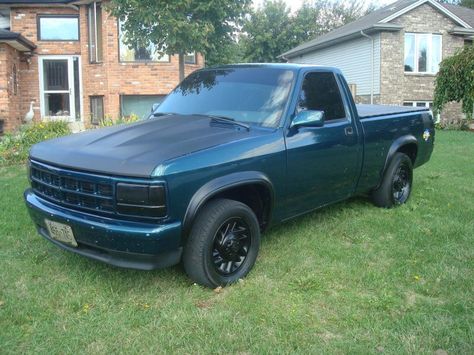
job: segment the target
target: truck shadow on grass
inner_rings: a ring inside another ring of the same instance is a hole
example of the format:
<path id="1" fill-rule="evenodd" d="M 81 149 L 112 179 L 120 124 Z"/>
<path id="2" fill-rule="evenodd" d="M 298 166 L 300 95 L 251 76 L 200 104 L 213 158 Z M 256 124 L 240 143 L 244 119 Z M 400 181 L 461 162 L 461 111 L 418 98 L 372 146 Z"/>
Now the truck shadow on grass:
<path id="1" fill-rule="evenodd" d="M 81 279 L 85 279 L 96 284 L 98 288 L 108 285 L 118 292 L 121 289 L 128 292 L 132 287 L 144 290 L 148 288 L 165 290 L 170 287 L 175 288 L 185 288 L 193 285 L 185 273 L 181 263 L 168 268 L 149 271 L 132 270 L 115 267 L 92 260 L 64 251 L 59 250 L 52 245 L 44 256 L 52 263 L 63 270 L 67 268 L 72 275 L 81 274 Z M 287 245 L 302 243 L 317 231 L 331 234 L 331 228 L 335 228 L 343 220 L 361 215 L 368 209 L 377 209 L 364 197 L 355 197 L 348 200 L 325 207 L 295 218 L 287 222 L 269 229 L 262 235 L 261 246 L 261 254 L 256 263 L 257 268 L 251 273 L 250 277 L 255 276 L 259 271 L 259 266 L 260 259 L 267 259 L 265 264 L 278 262 L 276 255 L 285 255 Z"/>

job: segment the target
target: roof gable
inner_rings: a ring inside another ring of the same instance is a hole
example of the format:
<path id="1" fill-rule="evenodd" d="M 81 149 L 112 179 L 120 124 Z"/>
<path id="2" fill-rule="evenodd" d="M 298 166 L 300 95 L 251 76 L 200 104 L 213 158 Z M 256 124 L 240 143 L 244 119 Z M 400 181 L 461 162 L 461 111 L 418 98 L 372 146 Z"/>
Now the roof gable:
<path id="1" fill-rule="evenodd" d="M 415 1 L 403 8 L 389 16 L 380 21 L 380 23 L 387 23 L 420 6 L 426 3 L 428 3 L 454 21 L 463 27 L 468 28 L 472 28 L 469 24 L 459 17 L 445 6 L 436 1 L 432 0 L 418 0 L 420 1 Z M 455 6 L 458 7 L 460 6 Z"/>
<path id="2" fill-rule="evenodd" d="M 474 10 L 463 8 L 459 6 L 445 4 L 441 4 L 433 0 L 400 0 L 371 13 L 353 22 L 349 23 L 334 30 L 298 46 L 282 54 L 280 57 L 292 57 L 314 50 L 314 49 L 332 45 L 361 35 L 361 32 L 368 33 L 380 31 L 394 31 L 402 29 L 389 22 L 394 19 L 424 4 L 428 3 L 460 25 L 464 28 L 470 29 L 474 27 Z"/>

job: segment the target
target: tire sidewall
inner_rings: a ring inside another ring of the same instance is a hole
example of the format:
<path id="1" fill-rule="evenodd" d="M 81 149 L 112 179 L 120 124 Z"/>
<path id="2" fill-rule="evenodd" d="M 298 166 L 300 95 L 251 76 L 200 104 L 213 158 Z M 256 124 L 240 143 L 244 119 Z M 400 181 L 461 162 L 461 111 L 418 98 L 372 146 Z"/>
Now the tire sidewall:
<path id="1" fill-rule="evenodd" d="M 236 282 L 247 275 L 255 263 L 259 251 L 260 243 L 260 232 L 258 220 L 255 215 L 249 207 L 237 201 L 227 200 L 230 204 L 228 209 L 227 207 L 224 212 L 219 214 L 212 222 L 206 232 L 205 241 L 203 246 L 202 259 L 202 267 L 206 277 L 214 287 L 219 286 L 225 286 Z M 215 235 L 224 222 L 234 217 L 241 218 L 247 225 L 251 235 L 251 242 L 249 251 L 245 260 L 239 269 L 233 274 L 228 276 L 220 274 L 215 268 L 212 254 Z M 202 215 L 201 218 L 206 216 Z"/>
<path id="2" fill-rule="evenodd" d="M 413 173 L 413 165 L 411 159 L 405 154 L 401 153 L 397 153 L 392 160 L 386 174 L 384 178 L 383 187 L 384 193 L 386 197 L 390 202 L 390 206 L 397 206 L 406 203 L 410 197 L 412 191 Z M 407 198 L 401 203 L 397 200 L 395 198 L 393 194 L 393 184 L 394 176 L 396 172 L 402 164 L 406 164 L 408 168 L 409 180 L 409 189 Z"/>

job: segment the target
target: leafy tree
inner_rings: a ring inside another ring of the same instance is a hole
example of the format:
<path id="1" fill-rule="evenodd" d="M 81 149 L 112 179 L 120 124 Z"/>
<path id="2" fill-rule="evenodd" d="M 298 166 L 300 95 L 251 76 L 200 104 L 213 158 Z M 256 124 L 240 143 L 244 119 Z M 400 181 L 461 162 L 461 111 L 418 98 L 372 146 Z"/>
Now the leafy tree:
<path id="1" fill-rule="evenodd" d="M 474 9 L 474 0 L 441 0 L 440 2 L 444 3 L 448 3 L 461 6 L 466 7 L 473 9 Z"/>
<path id="2" fill-rule="evenodd" d="M 251 62 L 271 62 L 280 61 L 277 56 L 302 43 L 332 30 L 365 15 L 368 11 L 373 10 L 372 5 L 367 11 L 363 0 L 357 0 L 349 2 L 338 0 L 322 0 L 312 3 L 306 2 L 295 14 L 291 14 L 289 9 L 282 0 L 265 1 L 262 7 L 251 12 L 244 22 L 242 38 L 241 42 L 243 55 L 243 60 Z"/>
<path id="3" fill-rule="evenodd" d="M 206 66 L 210 67 L 218 65 L 222 65 L 226 64 L 242 62 L 242 47 L 237 40 L 237 34 L 233 38 L 229 38 L 225 37 L 220 42 L 216 44 L 214 48 L 207 53 L 206 58 Z"/>
<path id="4" fill-rule="evenodd" d="M 243 28 L 244 33 L 241 39 L 241 44 L 243 47 L 243 52 L 244 60 L 248 62 L 274 62 L 284 49 L 291 47 L 295 42 L 291 37 L 292 21 L 290 17 L 290 10 L 282 0 L 275 1 L 266 1 L 261 9 L 252 11 L 249 18 L 245 20 Z"/>
<path id="5" fill-rule="evenodd" d="M 145 47 L 151 42 L 157 47 L 162 54 L 179 55 L 179 70 L 180 80 L 184 79 L 184 55 L 189 52 L 209 53 L 223 43 L 231 40 L 232 35 L 238 28 L 242 21 L 243 17 L 248 11 L 251 0 L 125 0 L 112 0 L 110 7 L 111 13 L 123 22 L 123 27 L 127 34 L 127 44 L 131 46 L 137 45 Z"/>
<path id="6" fill-rule="evenodd" d="M 440 112 L 448 102 L 462 102 L 462 107 L 463 111 L 469 119 L 473 119 L 474 103 L 474 45 L 464 46 L 464 49 L 453 56 L 445 59 L 441 62 L 439 71 L 436 80 L 436 84 L 434 96 L 434 107 L 437 112 Z"/>

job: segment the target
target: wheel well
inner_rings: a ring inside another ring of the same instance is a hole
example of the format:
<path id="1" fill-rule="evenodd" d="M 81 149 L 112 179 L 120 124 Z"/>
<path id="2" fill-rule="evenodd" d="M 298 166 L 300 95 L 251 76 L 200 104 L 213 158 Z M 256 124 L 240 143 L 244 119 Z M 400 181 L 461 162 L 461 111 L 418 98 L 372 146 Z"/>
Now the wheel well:
<path id="1" fill-rule="evenodd" d="M 221 198 L 234 200 L 245 204 L 254 212 L 258 220 L 262 232 L 268 224 L 272 205 L 272 197 L 271 192 L 268 187 L 262 184 L 247 184 L 245 185 L 235 186 L 220 192 L 212 196 L 211 200 Z"/>
<path id="2" fill-rule="evenodd" d="M 414 143 L 408 143 L 410 144 L 406 144 L 398 148 L 397 152 L 403 153 L 407 155 L 411 160 L 414 166 L 417 157 L 417 153 L 418 149 L 417 145 Z"/>

